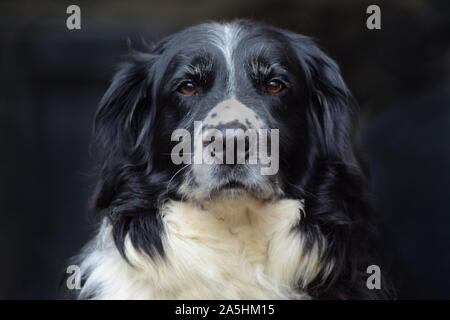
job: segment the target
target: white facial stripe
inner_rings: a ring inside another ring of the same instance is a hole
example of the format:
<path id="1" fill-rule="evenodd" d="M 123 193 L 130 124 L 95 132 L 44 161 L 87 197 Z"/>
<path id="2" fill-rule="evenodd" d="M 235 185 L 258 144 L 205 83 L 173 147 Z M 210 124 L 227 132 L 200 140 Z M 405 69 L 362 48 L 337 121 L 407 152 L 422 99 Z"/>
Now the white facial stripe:
<path id="1" fill-rule="evenodd" d="M 227 123 L 236 122 L 236 121 L 243 124 L 248 128 L 258 129 L 264 127 L 264 123 L 259 119 L 255 112 L 234 98 L 231 98 L 220 103 L 211 110 L 207 115 L 203 123 L 208 126 L 226 125 Z"/>
<path id="2" fill-rule="evenodd" d="M 228 70 L 229 78 L 228 82 L 227 87 L 229 94 L 233 94 L 235 86 L 235 70 L 233 60 L 233 52 L 238 41 L 240 29 L 237 25 L 230 23 L 222 24 L 216 23 L 212 29 L 213 35 L 212 42 L 224 55 Z"/>

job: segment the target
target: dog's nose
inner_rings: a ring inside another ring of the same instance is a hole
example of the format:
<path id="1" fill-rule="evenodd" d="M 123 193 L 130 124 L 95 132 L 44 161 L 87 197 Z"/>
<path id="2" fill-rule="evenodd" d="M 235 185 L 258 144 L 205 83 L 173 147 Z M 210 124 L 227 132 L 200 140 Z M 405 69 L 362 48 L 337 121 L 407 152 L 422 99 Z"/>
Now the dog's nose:
<path id="1" fill-rule="evenodd" d="M 234 129 L 230 128 L 225 130 L 224 134 L 223 147 L 223 163 L 230 165 L 242 164 L 248 161 L 250 150 L 250 144 L 251 142 L 248 135 L 246 135 L 244 130 L 240 128 L 236 128 Z"/>
<path id="2" fill-rule="evenodd" d="M 257 143 L 257 141 L 256 133 L 250 131 L 248 127 L 240 123 L 232 123 L 227 125 L 227 124 L 218 126 L 214 129 L 221 133 L 222 141 L 222 149 L 213 147 L 209 150 L 211 157 L 213 157 L 223 164 L 229 165 L 244 164 L 249 158 L 250 152 L 257 147 L 252 145 Z"/>

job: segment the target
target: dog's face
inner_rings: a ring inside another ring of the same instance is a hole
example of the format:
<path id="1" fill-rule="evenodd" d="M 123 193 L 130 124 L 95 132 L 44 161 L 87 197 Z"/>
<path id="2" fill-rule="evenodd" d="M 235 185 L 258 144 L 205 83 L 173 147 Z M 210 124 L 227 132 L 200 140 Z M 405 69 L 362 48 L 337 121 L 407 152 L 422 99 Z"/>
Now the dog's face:
<path id="1" fill-rule="evenodd" d="M 336 64 L 314 45 L 310 38 L 252 22 L 240 21 L 226 24 L 210 23 L 189 28 L 163 40 L 147 53 L 133 53 L 129 62 L 123 65 L 103 99 L 96 118 L 97 146 L 103 150 L 104 162 L 116 167 L 128 163 L 129 167 L 138 168 L 141 173 L 136 179 L 153 186 L 161 199 L 164 188 L 167 197 L 174 196 L 193 200 L 210 199 L 217 195 L 233 195 L 245 193 L 264 199 L 291 194 L 290 190 L 300 188 L 299 183 L 306 180 L 312 165 L 321 157 L 343 156 L 335 153 L 349 153 L 351 146 L 350 136 L 351 122 L 350 94 L 341 78 Z"/>
<path id="2" fill-rule="evenodd" d="M 178 190 L 184 197 L 203 199 L 225 192 L 230 195 L 239 192 L 249 192 L 263 198 L 268 198 L 282 193 L 282 175 L 291 161 L 299 162 L 307 151 L 305 143 L 306 128 L 305 115 L 307 99 L 304 73 L 287 37 L 268 28 L 239 25 L 227 25 L 214 24 L 196 27 L 174 36 L 164 43 L 164 60 L 153 66 L 161 70 L 161 80 L 154 95 L 160 111 L 158 132 L 166 132 L 165 137 L 159 137 L 162 154 L 172 154 L 174 145 L 168 134 L 179 128 L 186 128 L 191 138 L 192 148 L 180 152 L 192 151 L 189 160 L 177 175 L 180 182 Z M 261 156 L 269 156 L 269 163 L 263 164 Z M 250 155 L 254 155 L 256 161 L 250 162 Z M 193 125 L 195 121 L 201 123 L 201 127 Z M 238 147 L 242 139 L 242 151 Z M 223 141 L 216 141 L 219 135 Z M 279 171 L 280 159 L 283 163 Z"/>
<path id="3" fill-rule="evenodd" d="M 242 21 L 228 24 L 210 23 L 193 27 L 164 39 L 147 53 L 133 53 L 129 62 L 123 65 L 103 99 L 96 120 L 98 146 L 106 148 L 104 154 L 115 157 L 119 151 L 126 159 L 120 160 L 145 169 L 144 174 L 159 173 L 152 183 L 166 189 L 167 194 L 189 199 L 209 199 L 217 195 L 247 193 L 265 199 L 283 195 L 306 176 L 314 158 L 335 148 L 340 152 L 345 141 L 349 122 L 348 92 L 339 74 L 337 66 L 306 37 L 263 25 Z M 187 130 L 177 135 L 176 129 Z M 176 146 L 183 141 L 185 147 Z"/>
<path id="4" fill-rule="evenodd" d="M 296 180 L 307 170 L 308 160 L 320 146 L 310 147 L 310 140 L 320 138 L 321 134 L 316 135 L 312 130 L 324 130 L 317 127 L 324 115 L 314 116 L 310 112 L 317 112 L 320 106 L 312 110 L 319 100 L 320 86 L 324 81 L 333 81 L 336 88 L 343 85 L 337 71 L 327 74 L 335 65 L 308 38 L 277 29 L 252 23 L 241 22 L 228 24 L 211 23 L 189 28 L 162 41 L 149 53 L 134 54 L 131 62 L 123 67 L 105 96 L 102 104 L 110 105 L 122 99 L 122 110 L 115 111 L 128 117 L 124 127 L 133 130 L 128 138 L 134 137 L 133 142 L 143 149 L 153 170 L 166 174 L 168 189 L 184 198 L 193 199 L 203 199 L 225 194 L 250 193 L 255 196 L 266 199 L 282 195 L 291 183 L 287 180 Z M 191 146 L 181 150 L 175 146 L 183 140 Z M 186 129 L 185 134 L 173 134 L 178 129 Z M 100 109 L 98 119 L 102 112 L 107 113 L 112 111 Z M 325 74 L 315 74 L 322 68 Z M 180 156 L 184 161 L 173 160 Z M 119 98 L 117 91 L 125 95 Z"/>

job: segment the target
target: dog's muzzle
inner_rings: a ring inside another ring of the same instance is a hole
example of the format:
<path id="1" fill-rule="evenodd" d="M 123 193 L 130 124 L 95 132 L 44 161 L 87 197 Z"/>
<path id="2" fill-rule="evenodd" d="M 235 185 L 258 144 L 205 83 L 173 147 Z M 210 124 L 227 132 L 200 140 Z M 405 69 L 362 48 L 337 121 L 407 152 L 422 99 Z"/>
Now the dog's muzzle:
<path id="1" fill-rule="evenodd" d="M 257 191 L 261 189 L 267 189 L 268 178 L 264 176 L 261 166 L 267 158 L 267 151 L 265 158 L 260 151 L 272 147 L 272 136 L 264 123 L 255 112 L 235 99 L 229 99 L 220 103 L 209 111 L 206 117 L 201 121 L 197 121 L 194 130 L 194 161 L 192 174 L 199 193 L 206 196 L 224 189 L 240 189 L 250 191 Z M 271 149 L 271 158 L 273 155 Z"/>

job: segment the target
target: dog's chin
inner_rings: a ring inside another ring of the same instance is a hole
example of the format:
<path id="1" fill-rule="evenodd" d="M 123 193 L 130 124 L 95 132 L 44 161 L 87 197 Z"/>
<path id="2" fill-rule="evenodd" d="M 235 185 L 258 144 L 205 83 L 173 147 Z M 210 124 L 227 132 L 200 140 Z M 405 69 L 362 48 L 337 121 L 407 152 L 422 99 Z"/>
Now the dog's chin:
<path id="1" fill-rule="evenodd" d="M 258 200 L 264 201 L 268 201 L 278 196 L 275 186 L 269 185 L 248 185 L 244 182 L 237 180 L 231 180 L 220 184 L 216 187 L 211 190 L 207 198 L 202 200 L 238 200 L 244 198 L 252 198 Z"/>
<path id="2" fill-rule="evenodd" d="M 238 167 L 234 168 L 222 167 L 223 168 L 212 170 L 209 168 L 201 170 L 197 168 L 195 172 L 191 171 L 183 177 L 177 191 L 183 199 L 190 201 L 197 202 L 223 200 L 234 200 L 244 198 L 252 198 L 258 200 L 266 201 L 276 199 L 282 196 L 283 192 L 280 186 L 279 176 L 263 176 L 256 174 L 247 167 Z"/>

